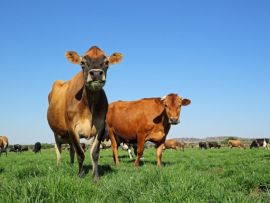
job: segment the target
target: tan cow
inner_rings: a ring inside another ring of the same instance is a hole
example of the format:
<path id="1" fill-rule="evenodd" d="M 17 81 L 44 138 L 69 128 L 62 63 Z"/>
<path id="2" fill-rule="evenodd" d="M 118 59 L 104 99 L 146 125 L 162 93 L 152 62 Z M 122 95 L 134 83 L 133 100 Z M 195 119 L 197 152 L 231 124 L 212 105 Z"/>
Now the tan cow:
<path id="1" fill-rule="evenodd" d="M 237 140 L 229 140 L 228 143 L 228 147 L 232 148 L 235 147 L 241 148 L 245 149 L 245 145 L 241 142 L 243 141 Z"/>
<path id="2" fill-rule="evenodd" d="M 173 139 L 168 139 L 166 141 L 165 140 L 164 149 L 171 149 L 180 150 L 184 151 L 184 143 L 179 142 Z"/>
<path id="3" fill-rule="evenodd" d="M 172 124 L 178 124 L 180 115 L 181 107 L 189 105 L 191 101 L 188 99 L 184 99 L 175 94 L 170 94 L 162 98 L 147 98 L 135 101 L 118 101 L 110 104 L 106 120 L 109 128 L 109 138 L 111 138 L 114 161 L 117 166 L 119 163 L 117 148 L 121 142 L 130 143 L 138 143 L 137 154 L 135 162 L 135 166 L 139 166 L 140 159 L 143 154 L 144 144 L 147 140 L 156 143 L 157 149 L 156 155 L 157 159 L 157 165 L 161 166 L 161 159 L 164 143 L 167 135 Z"/>
<path id="4" fill-rule="evenodd" d="M 49 125 L 54 133 L 56 143 L 55 148 L 57 156 L 57 166 L 60 162 L 61 144 L 68 143 L 71 145 L 70 150 L 70 155 L 71 163 L 74 163 L 74 148 L 77 156 L 79 167 L 78 176 L 84 176 L 83 163 L 85 157 L 83 149 L 80 144 L 80 138 L 90 139 L 91 137 L 95 137 L 91 150 L 91 154 L 94 180 L 98 180 L 98 162 L 100 146 L 101 141 L 105 133 L 105 119 L 108 108 L 108 103 L 106 95 L 103 89 L 106 81 L 106 76 L 109 65 L 119 63 L 122 58 L 122 54 L 118 53 L 115 53 L 110 56 L 106 56 L 102 50 L 95 46 L 93 46 L 83 56 L 79 56 L 76 52 L 72 51 L 65 52 L 66 57 L 70 62 L 81 66 L 82 70 L 69 81 L 61 81 L 57 80 L 53 85 L 52 89 L 48 96 L 49 104 L 47 115 Z"/>
<path id="5" fill-rule="evenodd" d="M 5 151 L 6 155 L 7 157 L 7 148 L 9 143 L 8 142 L 8 138 L 5 136 L 0 136 L 0 157 L 3 151 Z"/>

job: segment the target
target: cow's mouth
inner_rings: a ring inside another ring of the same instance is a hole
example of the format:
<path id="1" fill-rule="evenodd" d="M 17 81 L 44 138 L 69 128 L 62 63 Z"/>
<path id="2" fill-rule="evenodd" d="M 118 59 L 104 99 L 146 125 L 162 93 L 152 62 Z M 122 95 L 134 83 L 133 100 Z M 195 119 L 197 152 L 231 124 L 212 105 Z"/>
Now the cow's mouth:
<path id="1" fill-rule="evenodd" d="M 104 80 L 99 80 L 97 81 L 93 81 L 86 83 L 87 88 L 88 88 L 93 91 L 98 91 L 102 89 L 105 84 L 106 81 Z"/>

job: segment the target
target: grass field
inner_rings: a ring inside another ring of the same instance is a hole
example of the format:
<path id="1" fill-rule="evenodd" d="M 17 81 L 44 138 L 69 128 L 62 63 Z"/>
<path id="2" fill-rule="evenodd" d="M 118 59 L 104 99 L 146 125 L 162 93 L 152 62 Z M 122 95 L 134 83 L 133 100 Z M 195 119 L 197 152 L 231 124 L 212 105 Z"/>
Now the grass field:
<path id="1" fill-rule="evenodd" d="M 88 149 L 87 154 L 84 164 L 87 174 L 83 179 L 76 176 L 78 167 L 76 162 L 73 167 L 69 165 L 69 159 L 67 150 L 62 153 L 62 166 L 58 169 L 56 168 L 55 155 L 53 150 L 43 150 L 41 154 L 35 154 L 32 152 L 24 152 L 21 154 L 9 153 L 7 158 L 3 154 L 0 158 L 0 202 L 120 202 L 238 202 L 270 202 L 270 195 L 269 191 L 270 185 L 270 150 L 258 149 L 253 150 L 247 149 L 245 150 L 224 148 L 219 150 L 215 149 L 210 150 L 188 149 L 184 152 L 168 150 L 164 152 L 163 157 L 164 167 L 156 167 L 155 162 L 155 149 L 149 149 L 145 150 L 143 165 L 139 168 L 135 168 L 129 159 L 126 151 L 120 150 L 120 157 L 121 165 L 117 167 L 113 165 L 111 150 L 102 150 L 99 165 L 102 177 L 98 183 L 93 183 L 91 173 L 91 163 Z"/>

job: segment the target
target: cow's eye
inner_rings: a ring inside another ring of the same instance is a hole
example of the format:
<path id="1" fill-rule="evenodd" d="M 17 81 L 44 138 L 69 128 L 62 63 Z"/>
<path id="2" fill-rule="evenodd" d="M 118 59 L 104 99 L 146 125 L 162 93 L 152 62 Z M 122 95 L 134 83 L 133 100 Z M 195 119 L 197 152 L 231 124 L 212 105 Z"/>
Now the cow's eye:
<path id="1" fill-rule="evenodd" d="M 83 62 L 82 60 L 80 63 L 81 66 L 84 66 L 85 64 L 84 60 Z"/>

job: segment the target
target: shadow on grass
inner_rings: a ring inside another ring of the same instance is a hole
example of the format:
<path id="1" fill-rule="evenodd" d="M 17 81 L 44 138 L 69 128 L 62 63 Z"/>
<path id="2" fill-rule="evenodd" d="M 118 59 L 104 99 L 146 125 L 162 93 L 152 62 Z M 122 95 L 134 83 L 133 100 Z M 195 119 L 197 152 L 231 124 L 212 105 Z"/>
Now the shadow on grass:
<path id="1" fill-rule="evenodd" d="M 3 173 L 4 172 L 4 168 L 0 168 L 0 173 Z"/>
<path id="2" fill-rule="evenodd" d="M 99 175 L 102 176 L 105 174 L 112 173 L 113 171 L 113 170 L 110 165 L 99 165 L 98 167 L 99 171 Z M 92 165 L 84 165 L 83 167 L 84 173 L 85 175 L 89 173 L 91 170 L 92 172 Z"/>
<path id="3" fill-rule="evenodd" d="M 262 156 L 266 159 L 270 159 L 270 154 L 268 154 L 266 155 Z"/>
<path id="4" fill-rule="evenodd" d="M 140 166 L 142 166 L 146 164 L 157 165 L 156 161 L 146 160 L 141 160 L 140 162 Z M 166 161 L 167 162 L 162 161 L 162 166 L 170 166 L 178 164 L 176 162 Z M 133 163 L 133 165 L 135 160 L 127 160 L 126 162 Z"/>

